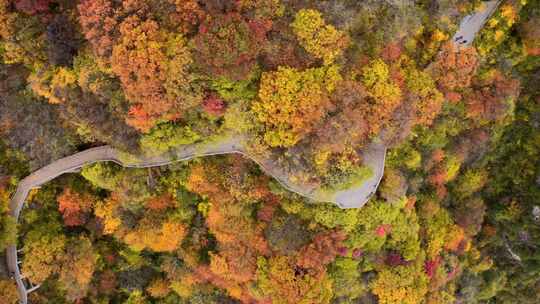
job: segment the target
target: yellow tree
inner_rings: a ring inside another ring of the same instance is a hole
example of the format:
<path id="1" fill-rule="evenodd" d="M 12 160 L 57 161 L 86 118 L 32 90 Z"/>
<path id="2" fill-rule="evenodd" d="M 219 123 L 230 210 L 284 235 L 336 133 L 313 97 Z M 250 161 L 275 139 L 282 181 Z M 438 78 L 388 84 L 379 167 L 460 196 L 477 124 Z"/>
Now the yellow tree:
<path id="1" fill-rule="evenodd" d="M 69 241 L 66 249 L 66 253 L 62 256 L 61 263 L 60 275 L 59 279 L 66 291 L 66 298 L 71 301 L 78 301 L 86 296 L 97 262 L 98 256 L 93 250 L 91 240 L 84 236 Z"/>
<path id="2" fill-rule="evenodd" d="M 0 304 L 14 304 L 18 303 L 19 298 L 18 297 L 17 287 L 15 283 L 15 281 L 6 279 L 0 279 Z"/>
<path id="3" fill-rule="evenodd" d="M 158 278 L 158 279 L 153 280 L 150 284 L 146 289 L 146 290 L 152 297 L 157 298 L 163 298 L 167 296 L 171 291 L 170 284 L 166 279 L 162 278 Z"/>
<path id="4" fill-rule="evenodd" d="M 444 99 L 442 94 L 436 88 L 435 82 L 427 72 L 420 71 L 413 67 L 410 67 L 406 72 L 405 78 L 408 91 L 408 96 L 415 110 L 415 123 L 426 125 L 430 125 L 442 109 L 442 103 Z"/>
<path id="5" fill-rule="evenodd" d="M 309 53 L 318 58 L 323 60 L 325 64 L 332 64 L 343 52 L 349 46 L 349 37 L 343 32 L 337 30 L 334 26 L 326 24 L 320 12 L 310 9 L 302 9 L 296 13 L 295 19 L 291 25 L 296 36 L 300 43 Z"/>
<path id="6" fill-rule="evenodd" d="M 306 135 L 311 132 L 316 124 L 321 121 L 326 114 L 333 107 L 329 95 L 334 91 L 337 84 L 341 79 L 338 68 L 333 66 L 314 68 L 303 71 L 281 66 L 277 71 L 263 73 L 259 91 L 258 98 L 253 104 L 252 110 L 257 120 L 264 125 L 264 140 L 270 147 L 289 147 L 294 145 Z"/>
<path id="7" fill-rule="evenodd" d="M 42 64 L 47 60 L 46 51 L 46 40 L 47 36 L 43 34 L 43 26 L 37 16 L 29 16 L 14 8 L 15 4 L 14 1 L 6 0 L 0 0 L 0 48 L 3 50 L 1 56 L 5 64 L 14 64 L 37 65 Z"/>
<path id="8" fill-rule="evenodd" d="M 41 283 L 47 279 L 50 276 L 59 272 L 60 268 L 60 263 L 66 244 L 66 239 L 64 235 L 59 233 L 59 227 L 53 227 L 46 225 L 42 225 L 38 230 L 34 230 L 28 233 L 26 237 L 23 249 L 26 253 L 22 272 L 26 275 L 35 283 Z"/>
<path id="9" fill-rule="evenodd" d="M 9 209 L 10 193 L 6 188 L 6 187 L 0 179 L 0 251 L 3 251 L 10 244 L 16 243 L 16 239 L 17 233 L 16 234 L 17 225 L 16 221 L 10 216 L 8 216 Z"/>
<path id="10" fill-rule="evenodd" d="M 121 224 L 121 220 L 117 213 L 117 208 L 119 205 L 119 200 L 117 195 L 114 192 L 111 196 L 104 201 L 97 204 L 94 211 L 95 216 L 99 218 L 102 222 L 103 226 L 103 232 L 106 234 L 111 234 L 115 232 L 119 228 Z"/>
<path id="11" fill-rule="evenodd" d="M 363 101 L 360 106 L 364 112 L 365 119 L 370 131 L 371 135 L 377 134 L 381 128 L 388 124 L 393 112 L 400 105 L 402 94 L 400 87 L 390 78 L 390 68 L 382 59 L 375 59 L 362 68 L 361 80 L 366 89 L 369 97 Z"/>
<path id="12" fill-rule="evenodd" d="M 408 304 L 419 304 L 424 302 L 424 299 L 428 291 L 428 279 L 423 270 L 423 263 L 420 261 L 416 261 L 412 264 L 393 267 L 386 267 L 380 271 L 378 273 L 377 277 L 371 285 L 372 291 L 378 298 L 378 303 L 383 304 L 393 304 L 397 303 Z"/>
<path id="13" fill-rule="evenodd" d="M 178 248 L 186 235 L 186 229 L 184 225 L 174 220 L 166 220 L 162 222 L 158 222 L 150 216 L 142 219 L 134 230 L 130 231 L 125 235 L 124 240 L 127 244 L 136 250 L 142 250 L 146 248 L 158 252 L 171 252 Z"/>
<path id="14" fill-rule="evenodd" d="M 332 282 L 325 272 L 315 272 L 310 270 L 304 271 L 296 271 L 293 259 L 286 256 L 278 256 L 268 259 L 260 257 L 258 261 L 257 278 L 257 288 L 260 294 L 263 299 L 270 299 L 273 304 L 308 304 L 315 303 L 326 304 L 330 303 L 333 295 L 332 288 Z"/>

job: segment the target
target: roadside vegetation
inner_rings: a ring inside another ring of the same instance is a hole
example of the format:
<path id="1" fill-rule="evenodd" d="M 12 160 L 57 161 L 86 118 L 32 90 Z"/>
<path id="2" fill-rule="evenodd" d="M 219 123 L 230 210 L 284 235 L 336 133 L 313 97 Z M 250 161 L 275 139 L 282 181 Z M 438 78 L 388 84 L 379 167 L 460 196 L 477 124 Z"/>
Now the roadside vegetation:
<path id="1" fill-rule="evenodd" d="M 0 0 L 0 251 L 13 242 L 21 249 L 22 273 L 41 288 L 30 294 L 29 303 L 262 303 L 382 303 L 538 303 L 540 291 L 540 187 L 540 94 L 540 4 L 534 0 L 503 1 L 470 48 L 456 49 L 450 41 L 462 17 L 482 7 L 481 1 L 446 1 L 162 0 Z M 125 169 L 108 162 L 87 166 L 79 173 L 67 174 L 31 192 L 18 225 L 9 216 L 9 199 L 21 178 L 54 160 L 90 147 L 107 144 L 133 155 L 165 153 L 182 145 L 219 139 L 233 133 L 246 138 L 250 153 L 273 160 L 288 172 L 290 179 L 332 192 L 359 182 L 372 174 L 360 155 L 374 141 L 388 146 L 385 174 L 377 192 L 363 208 L 342 210 L 331 204 L 315 203 L 285 190 L 254 163 L 237 155 L 208 157 L 151 169 Z M 2 264 L 0 268 L 0 304 L 17 303 L 16 287 Z"/>

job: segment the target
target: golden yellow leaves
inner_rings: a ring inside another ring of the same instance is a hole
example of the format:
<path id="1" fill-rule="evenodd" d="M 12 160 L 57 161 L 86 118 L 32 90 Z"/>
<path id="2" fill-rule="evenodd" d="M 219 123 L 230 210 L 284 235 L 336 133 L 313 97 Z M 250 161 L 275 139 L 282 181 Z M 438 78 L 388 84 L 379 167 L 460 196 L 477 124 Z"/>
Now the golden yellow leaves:
<path id="1" fill-rule="evenodd" d="M 337 57 L 339 57 L 348 46 L 350 41 L 348 36 L 343 32 L 337 30 L 334 26 L 326 24 L 320 12 L 310 9 L 302 9 L 296 14 L 294 22 L 291 25 L 301 45 L 310 53 L 316 57 L 323 60 L 326 65 L 333 63 Z"/>
<path id="2" fill-rule="evenodd" d="M 28 77 L 28 81 L 33 92 L 37 95 L 46 98 L 50 104 L 58 104 L 64 102 L 63 98 L 59 96 L 58 91 L 69 87 L 75 85 L 77 81 L 77 77 L 72 70 L 64 67 L 54 67 L 35 72 Z"/>
<path id="3" fill-rule="evenodd" d="M 167 252 L 174 251 L 180 244 L 186 234 L 186 230 L 183 224 L 170 220 L 168 220 L 157 226 L 150 221 L 143 219 L 142 223 L 140 223 L 136 230 L 134 230 L 126 234 L 124 241 L 135 250 L 142 250 L 146 248 L 158 252 Z"/>
<path id="4" fill-rule="evenodd" d="M 396 104 L 401 98 L 401 89 L 389 79 L 389 67 L 382 59 L 377 59 L 372 61 L 369 65 L 363 68 L 362 73 L 363 78 L 361 79 L 375 99 L 379 100 L 379 103 L 387 103 Z"/>
<path id="5" fill-rule="evenodd" d="M 372 286 L 372 291 L 378 298 L 380 304 L 393 304 L 397 303 L 408 304 L 417 304 L 422 303 L 428 290 L 428 281 L 421 263 L 417 262 L 411 265 L 399 266 L 391 268 L 386 268 L 379 272 L 377 277 Z"/>
<path id="6" fill-rule="evenodd" d="M 338 68 L 333 66 L 315 68 L 302 71 L 286 67 L 281 67 L 275 72 L 263 73 L 259 93 L 259 97 L 254 103 L 252 108 L 257 120 L 264 125 L 264 140 L 270 147 L 289 147 L 294 145 L 313 129 L 314 125 L 323 118 L 332 105 L 330 101 L 329 94 L 333 92 L 337 84 L 341 79 Z"/>
<path id="7" fill-rule="evenodd" d="M 118 200 L 112 197 L 103 202 L 101 202 L 96 205 L 94 212 L 95 215 L 102 220 L 103 226 L 104 224 L 103 230 L 105 234 L 111 234 L 115 232 L 119 227 L 121 225 L 121 221 L 119 217 L 115 215 L 115 209 L 118 204 Z"/>

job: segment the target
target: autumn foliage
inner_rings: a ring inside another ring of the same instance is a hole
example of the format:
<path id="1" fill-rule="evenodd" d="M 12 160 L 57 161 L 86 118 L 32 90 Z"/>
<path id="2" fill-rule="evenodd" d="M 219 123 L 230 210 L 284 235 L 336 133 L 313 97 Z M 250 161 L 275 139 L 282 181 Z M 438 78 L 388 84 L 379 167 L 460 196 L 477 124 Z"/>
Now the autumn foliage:
<path id="1" fill-rule="evenodd" d="M 459 93 L 460 89 L 469 87 L 476 71 L 478 67 L 478 56 L 474 48 L 464 48 L 456 49 L 452 43 L 445 43 L 432 66 L 429 68 L 436 82 L 439 89 L 446 94 L 453 92 Z"/>
<path id="2" fill-rule="evenodd" d="M 225 289 L 234 297 L 242 299 L 251 299 L 246 290 L 248 283 L 254 279 L 257 268 L 257 256 L 269 253 L 268 245 L 263 234 L 263 225 L 242 215 L 248 207 L 240 203 L 240 199 L 263 199 L 270 193 L 266 191 L 251 191 L 245 194 L 234 191 L 231 187 L 231 182 L 236 184 L 238 176 L 225 177 L 219 174 L 220 167 L 213 165 L 203 167 L 197 166 L 193 168 L 188 179 L 188 189 L 208 197 L 211 203 L 206 220 L 206 224 L 217 240 L 217 247 L 220 253 L 211 253 L 209 268 L 199 268 L 200 279 L 210 281 Z M 251 188 L 257 184 L 251 184 L 258 181 L 248 181 L 247 185 Z M 236 185 L 236 187 L 247 187 L 245 186 Z M 240 166 L 245 165 L 240 162 Z"/>
<path id="3" fill-rule="evenodd" d="M 223 115 L 225 113 L 226 109 L 226 105 L 225 101 L 215 95 L 209 95 L 203 102 L 202 104 L 204 111 L 210 115 L 218 117 Z"/>
<path id="4" fill-rule="evenodd" d="M 349 46 L 349 37 L 344 33 L 337 30 L 334 26 L 325 24 L 325 22 L 320 12 L 309 9 L 301 9 L 295 16 L 295 20 L 291 25 L 301 45 L 310 53 L 316 57 L 323 60 L 324 64 L 332 64 L 337 57 Z"/>
<path id="5" fill-rule="evenodd" d="M 15 0 L 12 2 L 14 2 L 16 9 L 30 15 L 34 15 L 46 12 L 49 10 L 49 5 L 50 5 L 52 1 L 50 0 Z"/>
<path id="6" fill-rule="evenodd" d="M 171 14 L 171 18 L 174 22 L 179 24 L 182 31 L 186 33 L 193 31 L 201 21 L 205 19 L 207 12 L 203 9 L 203 5 L 199 1 L 193 0 L 167 0 L 175 5 L 175 12 Z"/>
<path id="7" fill-rule="evenodd" d="M 229 14 L 215 16 L 215 18 L 209 18 L 199 26 L 199 30 L 197 35 L 194 40 L 197 55 L 194 57 L 198 65 L 202 68 L 204 72 L 213 77 L 225 77 L 232 80 L 243 80 L 252 76 L 257 63 L 256 61 L 257 57 L 266 44 L 266 33 L 270 28 L 270 23 L 260 20 L 248 20 L 236 13 L 227 13 Z"/>
<path id="8" fill-rule="evenodd" d="M 0 280 L 0 304 L 10 304 L 17 303 L 18 299 L 18 293 L 16 283 L 10 280 L 7 280 L 4 279 Z"/>
<path id="9" fill-rule="evenodd" d="M 118 21 L 115 15 L 115 9 L 112 2 L 107 0 L 82 0 L 78 6 L 79 16 L 79 21 L 86 39 L 89 41 L 95 54 L 103 58 L 108 61 L 108 59 L 112 53 L 112 48 L 117 37 L 116 32 L 118 24 Z"/>
<path id="10" fill-rule="evenodd" d="M 328 233 L 323 233 L 316 235 L 312 241 L 312 243 L 303 248 L 299 251 L 299 255 L 297 259 L 297 265 L 303 268 L 320 269 L 334 260 L 341 252 L 344 247 L 343 241 L 345 240 L 346 236 L 342 231 L 333 231 Z"/>
<path id="11" fill-rule="evenodd" d="M 186 48 L 184 38 L 180 35 L 175 35 L 160 29 L 158 24 L 151 20 L 142 21 L 137 16 L 130 16 L 120 24 L 120 31 L 122 38 L 112 51 L 112 70 L 118 75 L 126 93 L 126 96 L 132 105 L 127 122 L 131 125 L 142 131 L 146 132 L 160 120 L 172 120 L 181 117 L 182 111 L 198 103 L 198 96 L 193 94 L 186 66 L 192 62 L 189 52 Z"/>
<path id="12" fill-rule="evenodd" d="M 539 1 L 504 1 L 495 10 L 471 42 L 454 36 L 462 16 L 479 12 L 492 4 L 479 1 L 136 0 L 0 0 L 0 251 L 16 244 L 25 286 L 42 286 L 28 296 L 31 303 L 164 303 L 319 304 L 342 303 L 421 304 L 480 303 L 538 303 L 540 258 L 535 247 L 539 242 L 538 178 L 540 97 L 539 93 Z M 79 174 L 74 170 L 29 191 L 22 209 L 10 210 L 21 189 L 52 168 L 43 166 L 68 155 L 75 157 L 96 153 L 111 161 L 84 164 Z M 0 266 L 0 304 L 15 304 L 18 295 L 16 286 Z M 348 202 L 346 206 L 331 201 Z"/>
<path id="13" fill-rule="evenodd" d="M 488 75 L 486 79 L 479 79 L 474 82 L 474 89 L 473 93 L 465 98 L 465 102 L 468 112 L 468 117 L 482 122 L 487 121 L 494 121 L 504 117 L 510 106 L 509 100 L 518 94 L 519 90 L 518 82 L 516 80 L 503 76 L 499 71 L 494 71 L 492 75 Z"/>
<path id="14" fill-rule="evenodd" d="M 91 212 L 96 199 L 88 194 L 81 194 L 70 188 L 65 188 L 63 192 L 57 199 L 59 205 L 58 209 L 62 214 L 64 221 L 65 226 L 77 226 L 82 225 L 85 223 Z"/>
<path id="15" fill-rule="evenodd" d="M 170 252 L 177 249 L 186 235 L 186 229 L 184 225 L 173 220 L 167 220 L 160 223 L 151 218 L 143 218 L 138 224 L 136 228 L 132 231 L 127 233 L 124 237 L 125 242 L 136 250 L 142 250 L 146 248 L 158 252 Z"/>
<path id="16" fill-rule="evenodd" d="M 264 137 L 265 141 L 272 147 L 282 146 L 286 147 L 294 145 L 313 129 L 316 123 L 323 118 L 332 107 L 330 95 L 335 89 L 340 76 L 336 66 L 299 71 L 291 68 L 280 67 L 277 72 L 268 72 L 263 74 L 258 99 L 253 106 L 253 111 L 257 119 L 266 126 Z"/>
<path id="17" fill-rule="evenodd" d="M 326 304 L 330 303 L 331 297 L 331 282 L 325 273 L 317 273 L 307 270 L 295 269 L 294 264 L 290 258 L 285 256 L 280 256 L 268 259 L 260 259 L 258 262 L 257 279 L 263 296 L 270 299 L 272 303 L 301 303 L 304 301 Z"/>

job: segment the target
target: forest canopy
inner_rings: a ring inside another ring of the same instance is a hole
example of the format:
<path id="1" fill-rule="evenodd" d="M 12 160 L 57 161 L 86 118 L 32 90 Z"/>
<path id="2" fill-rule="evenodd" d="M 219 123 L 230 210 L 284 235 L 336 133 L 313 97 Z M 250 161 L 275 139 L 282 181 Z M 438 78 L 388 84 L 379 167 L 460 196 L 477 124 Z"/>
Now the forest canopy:
<path id="1" fill-rule="evenodd" d="M 533 0 L 504 0 L 498 5 L 472 43 L 453 38 L 465 16 L 485 10 L 488 4 L 482 1 L 434 0 L 409 1 L 295 0 L 0 0 L 0 250 L 17 245 L 22 275 L 38 289 L 29 294 L 29 303 L 125 303 L 365 304 L 540 303 L 540 93 L 540 2 Z M 177 151 L 210 144 L 227 146 L 240 143 L 255 162 L 240 155 L 212 156 L 148 168 L 129 169 L 110 162 L 98 162 L 66 174 L 30 191 L 17 223 L 9 203 L 24 177 L 54 161 L 86 149 L 109 145 L 127 160 L 139 157 L 175 156 Z M 369 153 L 376 144 L 386 150 L 384 176 L 363 208 L 342 209 L 332 203 L 316 202 L 283 188 L 284 179 L 312 192 L 322 188 L 329 198 L 339 190 L 355 187 L 372 174 Z M 0 304 L 18 304 L 17 286 L 0 253 Z M 276 180 L 263 171 L 268 167 L 279 168 L 282 179 Z"/>

